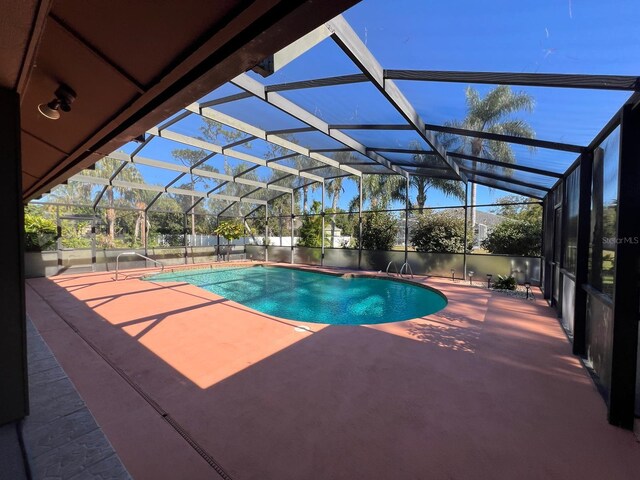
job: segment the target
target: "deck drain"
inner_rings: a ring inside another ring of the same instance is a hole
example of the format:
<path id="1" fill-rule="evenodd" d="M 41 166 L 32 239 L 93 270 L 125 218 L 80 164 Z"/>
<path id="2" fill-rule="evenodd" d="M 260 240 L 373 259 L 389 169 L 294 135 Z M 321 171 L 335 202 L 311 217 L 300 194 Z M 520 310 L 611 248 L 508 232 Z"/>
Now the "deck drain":
<path id="1" fill-rule="evenodd" d="M 296 327 L 295 326 L 294 330 L 301 333 L 304 332 L 311 332 L 311 328 L 305 325 L 300 325 Z"/>

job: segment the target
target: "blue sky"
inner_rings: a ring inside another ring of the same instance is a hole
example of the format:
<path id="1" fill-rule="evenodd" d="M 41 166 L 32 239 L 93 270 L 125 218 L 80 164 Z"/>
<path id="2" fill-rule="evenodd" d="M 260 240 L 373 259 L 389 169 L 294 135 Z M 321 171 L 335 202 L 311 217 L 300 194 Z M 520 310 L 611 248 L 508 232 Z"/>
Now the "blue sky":
<path id="1" fill-rule="evenodd" d="M 364 0 L 345 13 L 346 19 L 385 69 L 488 71 L 527 73 L 561 73 L 638 75 L 640 71 L 640 1 L 581 1 L 577 0 L 497 1 L 486 2 L 451 0 L 446 2 L 406 0 Z M 538 138 L 586 146 L 630 95 L 625 92 L 513 87 L 535 98 L 535 110 L 519 116 L 532 126 Z M 400 118 L 371 86 L 358 85 L 287 92 L 282 94 L 330 123 L 368 122 L 397 123 Z M 397 84 L 426 122 L 440 124 L 446 121 L 465 118 L 464 94 L 465 84 L 415 82 L 405 82 Z M 322 43 L 267 79 L 251 75 L 268 84 L 352 73 L 359 71 L 330 39 Z M 576 155 L 540 149 L 533 152 L 514 146 L 519 160 L 524 164 L 563 170 L 575 159 Z M 140 154 L 168 162 L 171 158 L 169 142 L 155 139 Z M 257 118 L 252 109 L 259 101 L 254 99 L 225 107 L 236 116 L 247 115 L 246 121 Z M 381 132 L 379 143 L 403 145 L 411 140 L 392 132 Z M 478 203 L 491 203 L 504 193 L 479 187 Z M 343 209 L 356 192 L 355 182 L 347 181 L 340 203 Z M 197 133 L 197 126 L 191 119 L 176 125 L 175 130 L 184 133 Z M 431 190 L 428 201 L 430 205 L 456 204 Z M 162 183 L 174 173 L 145 172 L 148 181 Z M 271 121 L 279 129 L 287 123 L 287 119 L 260 113 L 260 121 Z M 227 85 L 208 97 L 223 96 L 237 90 Z M 493 87 L 476 85 L 482 95 Z M 354 139 L 364 133 L 353 132 Z M 124 151 L 131 151 L 133 146 L 125 146 Z"/>

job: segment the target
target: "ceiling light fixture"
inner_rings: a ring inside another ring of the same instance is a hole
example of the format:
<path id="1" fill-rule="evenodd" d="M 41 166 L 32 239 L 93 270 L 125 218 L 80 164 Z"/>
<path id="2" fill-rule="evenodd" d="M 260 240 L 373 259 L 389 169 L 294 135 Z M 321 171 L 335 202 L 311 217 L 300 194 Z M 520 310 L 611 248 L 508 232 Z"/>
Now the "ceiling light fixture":
<path id="1" fill-rule="evenodd" d="M 47 118 L 54 120 L 59 119 L 61 115 L 59 111 L 68 112 L 71 110 L 71 105 L 76 98 L 76 92 L 65 84 L 61 84 L 55 92 L 55 98 L 49 102 L 38 105 L 38 111 Z"/>

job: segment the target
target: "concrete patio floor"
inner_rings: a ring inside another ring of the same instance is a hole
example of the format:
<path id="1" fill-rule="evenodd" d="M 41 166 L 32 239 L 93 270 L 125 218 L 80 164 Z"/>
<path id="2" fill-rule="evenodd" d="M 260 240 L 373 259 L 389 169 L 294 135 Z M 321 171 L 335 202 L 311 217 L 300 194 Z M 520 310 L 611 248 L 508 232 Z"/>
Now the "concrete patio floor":
<path id="1" fill-rule="evenodd" d="M 187 284 L 146 282 L 134 277 L 115 282 L 112 272 L 32 279 L 27 282 L 27 310 L 33 322 L 69 376 L 131 475 L 137 479 L 216 478 L 249 479 L 567 479 L 637 479 L 640 473 L 640 445 L 632 433 L 607 425 L 605 405 L 586 370 L 572 352 L 554 313 L 537 292 L 533 302 L 443 279 L 416 278 L 442 291 L 450 299 L 447 308 L 431 316 L 398 323 L 369 326 L 329 326 L 309 323 L 310 332 L 295 331 L 300 322 L 270 317 Z"/>

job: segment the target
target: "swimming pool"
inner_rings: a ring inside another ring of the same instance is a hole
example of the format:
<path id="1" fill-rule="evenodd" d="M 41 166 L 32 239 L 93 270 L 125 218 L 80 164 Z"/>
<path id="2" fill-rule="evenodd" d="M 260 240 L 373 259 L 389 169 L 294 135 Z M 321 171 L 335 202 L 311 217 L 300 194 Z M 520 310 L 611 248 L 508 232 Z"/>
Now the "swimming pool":
<path id="1" fill-rule="evenodd" d="M 377 324 L 400 321 L 424 316 L 442 310 L 447 304 L 446 296 L 434 289 L 384 278 L 340 276 L 291 268 L 261 266 L 188 270 L 154 275 L 145 279 L 160 282 L 187 282 L 263 313 L 283 318 L 305 322 L 344 325 Z"/>

